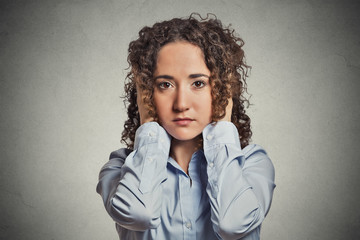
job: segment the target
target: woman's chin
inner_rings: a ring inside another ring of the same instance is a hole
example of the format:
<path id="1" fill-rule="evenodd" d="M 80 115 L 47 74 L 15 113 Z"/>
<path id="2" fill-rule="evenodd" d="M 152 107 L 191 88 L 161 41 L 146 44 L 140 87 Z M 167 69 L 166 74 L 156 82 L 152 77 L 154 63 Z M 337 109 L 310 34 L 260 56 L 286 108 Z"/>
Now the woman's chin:
<path id="1" fill-rule="evenodd" d="M 201 137 L 201 133 L 199 134 L 171 134 L 171 133 L 169 134 L 173 137 L 172 138 L 177 140 L 178 141 L 196 141 Z"/>

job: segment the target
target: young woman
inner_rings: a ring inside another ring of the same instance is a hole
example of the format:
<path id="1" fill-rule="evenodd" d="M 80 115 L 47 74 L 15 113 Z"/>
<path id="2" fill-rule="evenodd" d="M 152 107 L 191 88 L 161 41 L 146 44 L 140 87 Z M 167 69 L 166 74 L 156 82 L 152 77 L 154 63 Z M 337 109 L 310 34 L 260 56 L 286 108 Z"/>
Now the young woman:
<path id="1" fill-rule="evenodd" d="M 193 15 L 186 19 L 177 18 L 155 24 L 151 27 L 144 27 L 139 33 L 139 38 L 130 43 L 128 61 L 130 65 L 130 70 L 125 88 L 128 105 L 128 116 L 122 138 L 127 147 L 111 153 L 109 162 L 101 169 L 97 191 L 102 196 L 106 210 L 114 220 L 120 239 L 259 239 L 261 224 L 270 208 L 274 186 L 274 168 L 265 151 L 259 145 L 249 145 L 251 134 L 249 117 L 245 113 L 244 106 L 247 101 L 243 94 L 246 90 L 246 81 L 248 66 L 244 63 L 243 40 L 234 36 L 234 32 L 224 27 L 219 20 L 211 18 L 197 20 Z"/>

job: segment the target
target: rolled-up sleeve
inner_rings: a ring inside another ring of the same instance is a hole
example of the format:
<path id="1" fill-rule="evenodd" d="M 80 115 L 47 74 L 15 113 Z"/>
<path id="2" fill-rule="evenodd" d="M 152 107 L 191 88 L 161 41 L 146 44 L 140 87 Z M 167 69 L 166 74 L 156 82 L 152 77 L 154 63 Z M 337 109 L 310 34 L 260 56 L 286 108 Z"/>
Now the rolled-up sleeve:
<path id="1" fill-rule="evenodd" d="M 105 207 L 110 216 L 121 226 L 130 230 L 139 231 L 144 231 L 151 228 L 156 228 L 160 223 L 160 216 L 162 193 L 162 188 L 161 184 L 166 180 L 166 167 L 169 154 L 170 144 L 170 138 L 164 129 L 155 122 L 150 122 L 144 124 L 138 128 L 135 139 L 134 150 L 127 155 L 123 149 L 114 152 L 110 155 L 110 159 L 101 170 L 99 176 L 99 182 L 97 186 L 97 192 L 102 196 Z"/>
<path id="2" fill-rule="evenodd" d="M 222 239 L 238 239 L 245 236 L 255 228 L 259 227 L 270 207 L 274 188 L 274 166 L 264 150 L 259 145 L 250 145 L 241 150 L 239 139 L 238 132 L 235 126 L 230 122 L 221 121 L 215 124 L 210 124 L 203 130 L 204 146 L 204 152 L 207 163 L 207 168 L 208 182 L 206 190 L 210 199 L 211 209 L 211 218 L 214 230 Z"/>

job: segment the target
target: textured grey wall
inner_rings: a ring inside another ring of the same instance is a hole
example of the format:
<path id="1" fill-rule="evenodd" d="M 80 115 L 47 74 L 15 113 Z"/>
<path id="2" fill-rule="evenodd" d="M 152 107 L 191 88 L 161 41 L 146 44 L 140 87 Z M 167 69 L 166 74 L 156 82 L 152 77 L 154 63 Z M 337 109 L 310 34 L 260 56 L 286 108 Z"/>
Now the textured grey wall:
<path id="1" fill-rule="evenodd" d="M 0 15 L 1 156 L 0 169 L 1 212 L 0 239 L 35 239 L 39 240 L 58 239 L 118 239 L 113 222 L 107 215 L 95 190 L 98 172 L 112 150 L 121 147 L 119 140 L 125 115 L 121 98 L 126 65 L 127 46 L 142 26 L 177 16 L 187 16 L 193 11 L 201 13 L 213 12 L 226 24 L 230 23 L 245 40 L 248 63 L 253 66 L 248 88 L 254 105 L 248 110 L 253 120 L 254 141 L 266 148 L 276 167 L 276 189 L 271 211 L 264 223 L 262 231 L 263 239 L 294 240 L 360 239 L 360 194 L 359 123 L 360 50 L 359 15 L 360 5 L 354 1 L 216 1 L 114 1 L 2 1 Z"/>

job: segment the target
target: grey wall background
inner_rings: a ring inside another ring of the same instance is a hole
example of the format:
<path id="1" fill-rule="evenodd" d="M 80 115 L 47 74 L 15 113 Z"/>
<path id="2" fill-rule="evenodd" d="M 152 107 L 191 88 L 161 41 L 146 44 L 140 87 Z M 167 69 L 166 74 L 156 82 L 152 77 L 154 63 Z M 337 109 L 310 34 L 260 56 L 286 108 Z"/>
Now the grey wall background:
<path id="1" fill-rule="evenodd" d="M 360 22 L 358 1 L 215 1 L 94 1 L 2 1 L 0 15 L 1 132 L 0 203 L 0 239 L 118 239 L 113 222 L 107 215 L 100 198 L 95 192 L 98 173 L 111 151 L 120 147 L 120 135 L 125 117 L 121 96 L 127 65 L 126 60 L 128 43 L 135 38 L 141 27 L 162 20 L 189 15 L 192 11 L 205 14 L 213 11 L 226 26 L 229 22 L 244 40 L 248 63 L 254 67 L 248 84 L 252 105 L 248 111 L 253 120 L 254 142 L 266 148 L 276 167 L 276 189 L 271 210 L 263 225 L 262 239 L 292 240 L 360 239 L 359 133 L 360 39 L 359 26 Z"/>

